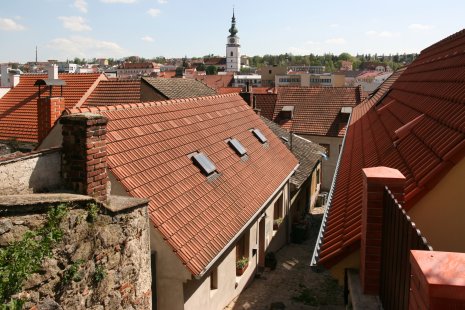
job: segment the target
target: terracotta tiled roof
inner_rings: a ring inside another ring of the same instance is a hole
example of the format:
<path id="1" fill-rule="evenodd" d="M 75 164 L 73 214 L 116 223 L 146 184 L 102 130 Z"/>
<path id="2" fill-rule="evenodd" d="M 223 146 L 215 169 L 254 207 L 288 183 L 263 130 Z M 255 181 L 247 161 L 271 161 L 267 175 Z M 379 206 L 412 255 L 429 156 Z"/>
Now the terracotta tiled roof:
<path id="1" fill-rule="evenodd" d="M 253 87 L 253 93 L 256 94 L 275 94 L 277 93 L 277 89 L 273 87 Z"/>
<path id="2" fill-rule="evenodd" d="M 207 96 L 216 94 L 215 90 L 209 87 L 204 84 L 193 79 L 187 79 L 179 78 L 169 79 L 155 78 L 145 77 L 141 79 L 144 83 L 144 81 L 150 85 L 168 99 L 191 98 L 203 96 Z"/>
<path id="3" fill-rule="evenodd" d="M 385 166 L 398 169 L 406 177 L 405 200 L 405 209 L 409 209 L 435 185 L 465 154 L 465 90 L 463 72 L 465 72 L 465 31 L 461 31 L 422 51 L 419 57 L 407 68 L 391 76 L 374 97 L 356 108 L 347 134 L 336 182 L 335 188 L 323 236 L 323 242 L 319 258 L 320 263 L 329 267 L 359 246 L 361 230 L 362 179 L 361 169 L 366 167 Z"/>
<path id="4" fill-rule="evenodd" d="M 132 196 L 150 198 L 149 215 L 153 224 L 192 274 L 198 275 L 204 272 L 207 266 L 238 234 L 246 224 L 290 175 L 299 163 L 285 146 L 237 94 L 231 94 L 198 98 L 102 107 L 73 109 L 68 112 L 86 112 L 101 113 L 109 118 L 107 130 L 107 147 L 109 168 Z M 208 180 L 192 162 L 188 155 L 196 151 L 203 152 L 213 161 L 219 174 L 216 178 Z M 248 160 L 241 159 L 224 141 L 232 137 L 238 139 L 247 150 Z M 268 138 L 268 146 L 262 145 L 248 129 L 257 128 Z"/>
<path id="5" fill-rule="evenodd" d="M 218 89 L 228 87 L 230 86 L 234 77 L 231 73 L 226 75 L 196 75 L 194 78 L 199 81 L 200 81 L 205 84 L 211 88 L 218 90 Z"/>
<path id="6" fill-rule="evenodd" d="M 256 94 L 254 93 L 256 105 L 256 109 L 260 109 L 260 115 L 270 120 L 273 120 L 273 116 L 277 99 L 277 94 Z M 255 93 L 255 88 L 253 90 Z"/>
<path id="7" fill-rule="evenodd" d="M 225 94 L 236 93 L 240 93 L 243 89 L 243 87 L 222 87 L 217 89 L 218 94 Z"/>
<path id="8" fill-rule="evenodd" d="M 26 74 L 21 76 L 19 84 L 0 99 L 0 140 L 5 140 L 16 139 L 23 142 L 38 142 L 37 115 L 37 110 L 38 88 L 33 84 L 39 79 L 46 79 L 48 75 L 40 74 Z M 66 107 L 73 107 L 80 102 L 92 86 L 102 76 L 99 74 L 59 74 L 59 78 L 65 81 L 67 85 L 63 87 L 63 96 L 65 100 Z M 53 96 L 60 96 L 60 87 L 53 87 Z M 49 90 L 42 87 L 42 91 L 48 95 Z"/>
<path id="9" fill-rule="evenodd" d="M 163 71 L 165 72 L 161 72 L 158 74 L 158 78 L 174 78 L 176 75 L 176 71 Z"/>
<path id="10" fill-rule="evenodd" d="M 100 81 L 98 85 L 95 89 L 90 95 L 86 101 L 85 104 L 92 106 L 103 105 L 111 105 L 120 104 L 135 103 L 140 102 L 140 80 L 118 80 Z"/>
<path id="11" fill-rule="evenodd" d="M 292 130 L 297 134 L 317 135 L 322 136 L 343 137 L 345 130 L 349 115 L 341 113 L 341 108 L 346 107 L 355 107 L 361 100 L 361 93 L 360 88 L 356 87 L 279 87 L 277 99 L 273 115 L 273 121 L 279 124 L 285 129 Z M 283 120 L 280 113 L 284 106 L 294 106 L 294 118 L 291 120 Z"/>
<path id="12" fill-rule="evenodd" d="M 321 159 L 326 150 L 326 149 L 318 144 L 312 142 L 297 135 L 293 135 L 292 142 L 292 149 L 291 151 L 298 160 L 300 164 L 295 173 L 291 178 L 291 183 L 295 185 L 298 188 L 308 179 L 316 165 Z M 275 135 L 281 138 L 283 143 L 290 149 L 290 133 L 275 123 L 265 117 L 261 117 L 262 121 L 272 130 Z"/>

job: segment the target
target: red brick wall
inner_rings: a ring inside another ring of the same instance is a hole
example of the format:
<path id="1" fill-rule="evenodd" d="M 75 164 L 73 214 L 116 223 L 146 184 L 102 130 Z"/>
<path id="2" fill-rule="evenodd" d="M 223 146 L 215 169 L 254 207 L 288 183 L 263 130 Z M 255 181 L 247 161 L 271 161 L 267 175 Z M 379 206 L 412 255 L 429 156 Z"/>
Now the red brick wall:
<path id="1" fill-rule="evenodd" d="M 362 204 L 362 221 L 361 244 L 361 256 L 360 279 L 364 293 L 375 295 L 379 294 L 380 280 L 381 256 L 381 246 L 383 218 L 383 205 L 384 189 L 386 185 L 401 205 L 404 201 L 403 194 L 404 192 L 405 178 L 398 170 L 385 167 L 374 167 L 372 168 L 365 168 L 362 172 L 364 176 L 364 188 Z"/>
<path id="2" fill-rule="evenodd" d="M 65 109 L 65 99 L 62 97 L 57 97 L 53 98 L 45 97 L 37 100 L 37 109 L 38 131 L 38 141 L 39 143 L 46 137 L 57 120 Z"/>
<path id="3" fill-rule="evenodd" d="M 106 126 L 108 119 L 103 116 L 94 114 L 75 114 L 65 116 L 60 119 L 62 125 L 63 143 L 62 174 L 68 187 L 78 193 L 86 195 L 92 196 L 97 200 L 102 202 L 107 200 L 107 187 L 108 183 L 106 141 Z"/>

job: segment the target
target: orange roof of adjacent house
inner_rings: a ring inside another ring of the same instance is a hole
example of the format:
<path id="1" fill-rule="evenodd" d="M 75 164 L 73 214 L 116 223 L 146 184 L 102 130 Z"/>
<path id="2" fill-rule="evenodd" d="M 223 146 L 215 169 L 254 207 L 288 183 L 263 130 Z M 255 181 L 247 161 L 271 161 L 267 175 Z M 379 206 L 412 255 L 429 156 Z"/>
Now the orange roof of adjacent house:
<path id="1" fill-rule="evenodd" d="M 408 68 L 400 70 L 388 79 L 374 96 L 354 109 L 346 137 L 331 203 L 327 211 L 325 224 L 319 245 L 319 262 L 328 268 L 359 247 L 361 234 L 362 182 L 362 169 L 366 167 L 383 166 L 397 169 L 406 177 L 405 198 L 405 209 L 409 209 L 441 180 L 443 176 L 459 161 L 465 156 L 465 88 L 464 84 L 465 60 L 465 31 L 463 30 L 421 51 L 420 55 Z"/>
<path id="2" fill-rule="evenodd" d="M 135 80 L 116 80 L 100 81 L 94 91 L 90 94 L 85 103 L 87 105 L 93 106 L 102 105 L 112 105 L 121 104 L 136 103 L 140 102 L 141 81 L 139 79 Z"/>
<path id="3" fill-rule="evenodd" d="M 37 111 L 38 87 L 33 84 L 39 79 L 46 79 L 48 75 L 42 74 L 25 74 L 21 75 L 19 84 L 8 92 L 5 96 L 0 99 L 0 140 L 8 140 L 15 139 L 22 142 L 30 142 L 34 143 L 38 142 Z M 65 100 L 66 107 L 70 108 L 83 101 L 88 94 L 89 89 L 96 86 L 98 79 L 107 78 L 102 74 L 59 74 L 59 79 L 66 81 L 66 86 L 63 86 L 63 96 Z M 60 87 L 53 87 L 53 96 L 60 96 Z M 50 94 L 48 88 L 42 87 L 40 92 L 46 95 Z"/>
<path id="4" fill-rule="evenodd" d="M 278 94 L 273 116 L 273 121 L 279 124 L 284 128 L 298 134 L 339 137 L 343 137 L 348 120 L 348 114 L 341 113 L 341 109 L 345 107 L 353 108 L 361 102 L 361 91 L 360 87 L 279 87 L 277 92 Z M 281 112 L 284 106 L 294 106 L 293 119 L 282 119 Z"/>
<path id="5" fill-rule="evenodd" d="M 192 274 L 197 275 L 203 274 L 210 262 L 214 261 L 231 240 L 237 238 L 243 227 L 262 209 L 298 166 L 298 161 L 238 94 L 228 94 L 186 99 L 104 107 L 71 109 L 71 113 L 88 112 L 99 113 L 109 118 L 107 129 L 107 146 L 109 169 L 132 196 L 150 198 L 149 215 L 153 224 Z M 189 157 L 196 152 L 201 152 L 207 155 L 216 167 L 217 174 L 212 177 L 205 176 Z M 247 158 L 240 158 L 226 141 L 231 138 L 237 139 L 247 149 Z M 251 128 L 258 128 L 269 141 L 264 145 L 250 132 Z"/>
<path id="6" fill-rule="evenodd" d="M 230 86 L 234 77 L 232 74 L 228 74 L 224 75 L 198 75 L 194 76 L 195 79 L 205 84 L 211 88 L 218 90 L 218 89 L 228 87 Z"/>
<path id="7" fill-rule="evenodd" d="M 270 94 L 254 94 L 256 106 L 257 109 L 260 109 L 260 115 L 270 120 L 273 120 L 273 116 L 277 99 L 277 94 L 272 93 Z M 255 88 L 253 90 L 255 93 Z"/>

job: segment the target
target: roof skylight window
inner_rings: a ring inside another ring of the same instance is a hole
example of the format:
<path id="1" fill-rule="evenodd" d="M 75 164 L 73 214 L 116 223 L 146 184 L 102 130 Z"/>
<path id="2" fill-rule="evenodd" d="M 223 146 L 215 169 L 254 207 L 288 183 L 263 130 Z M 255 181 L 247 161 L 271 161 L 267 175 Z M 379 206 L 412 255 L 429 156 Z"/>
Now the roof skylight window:
<path id="1" fill-rule="evenodd" d="M 252 130 L 253 135 L 263 144 L 265 144 L 267 141 L 267 139 L 263 134 L 258 128 L 256 128 Z"/>
<path id="2" fill-rule="evenodd" d="M 212 161 L 205 154 L 201 152 L 199 152 L 191 157 L 193 161 L 201 170 L 206 176 L 210 176 L 211 175 L 216 171 L 216 167 Z"/>
<path id="3" fill-rule="evenodd" d="M 247 150 L 245 148 L 237 139 L 233 138 L 232 138 L 227 141 L 227 142 L 236 153 L 241 157 L 247 154 Z"/>

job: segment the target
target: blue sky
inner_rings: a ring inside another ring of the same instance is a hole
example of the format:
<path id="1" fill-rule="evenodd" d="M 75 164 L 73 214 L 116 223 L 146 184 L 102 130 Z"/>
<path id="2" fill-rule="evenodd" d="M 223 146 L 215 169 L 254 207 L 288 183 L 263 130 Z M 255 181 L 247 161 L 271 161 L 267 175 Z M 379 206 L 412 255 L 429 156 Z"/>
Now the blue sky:
<path id="1" fill-rule="evenodd" d="M 250 56 L 268 54 L 291 53 L 296 55 L 312 53 L 319 54 L 327 52 L 338 54 L 342 52 L 357 53 L 401 53 L 418 52 L 435 42 L 464 28 L 465 1 L 446 0 L 430 2 L 414 0 L 406 1 L 339 1 L 289 0 L 283 1 L 267 0 L 77 0 L 16 0 L 2 1 L 0 13 L 0 62 L 16 61 L 20 62 L 33 61 L 35 56 L 35 45 L 39 50 L 39 60 L 55 59 L 62 60 L 75 57 L 109 57 L 118 58 L 131 55 L 147 57 L 163 56 L 167 57 L 200 56 L 211 54 L 223 55 L 230 25 L 233 5 L 236 12 L 238 34 L 241 39 L 242 53 Z"/>

